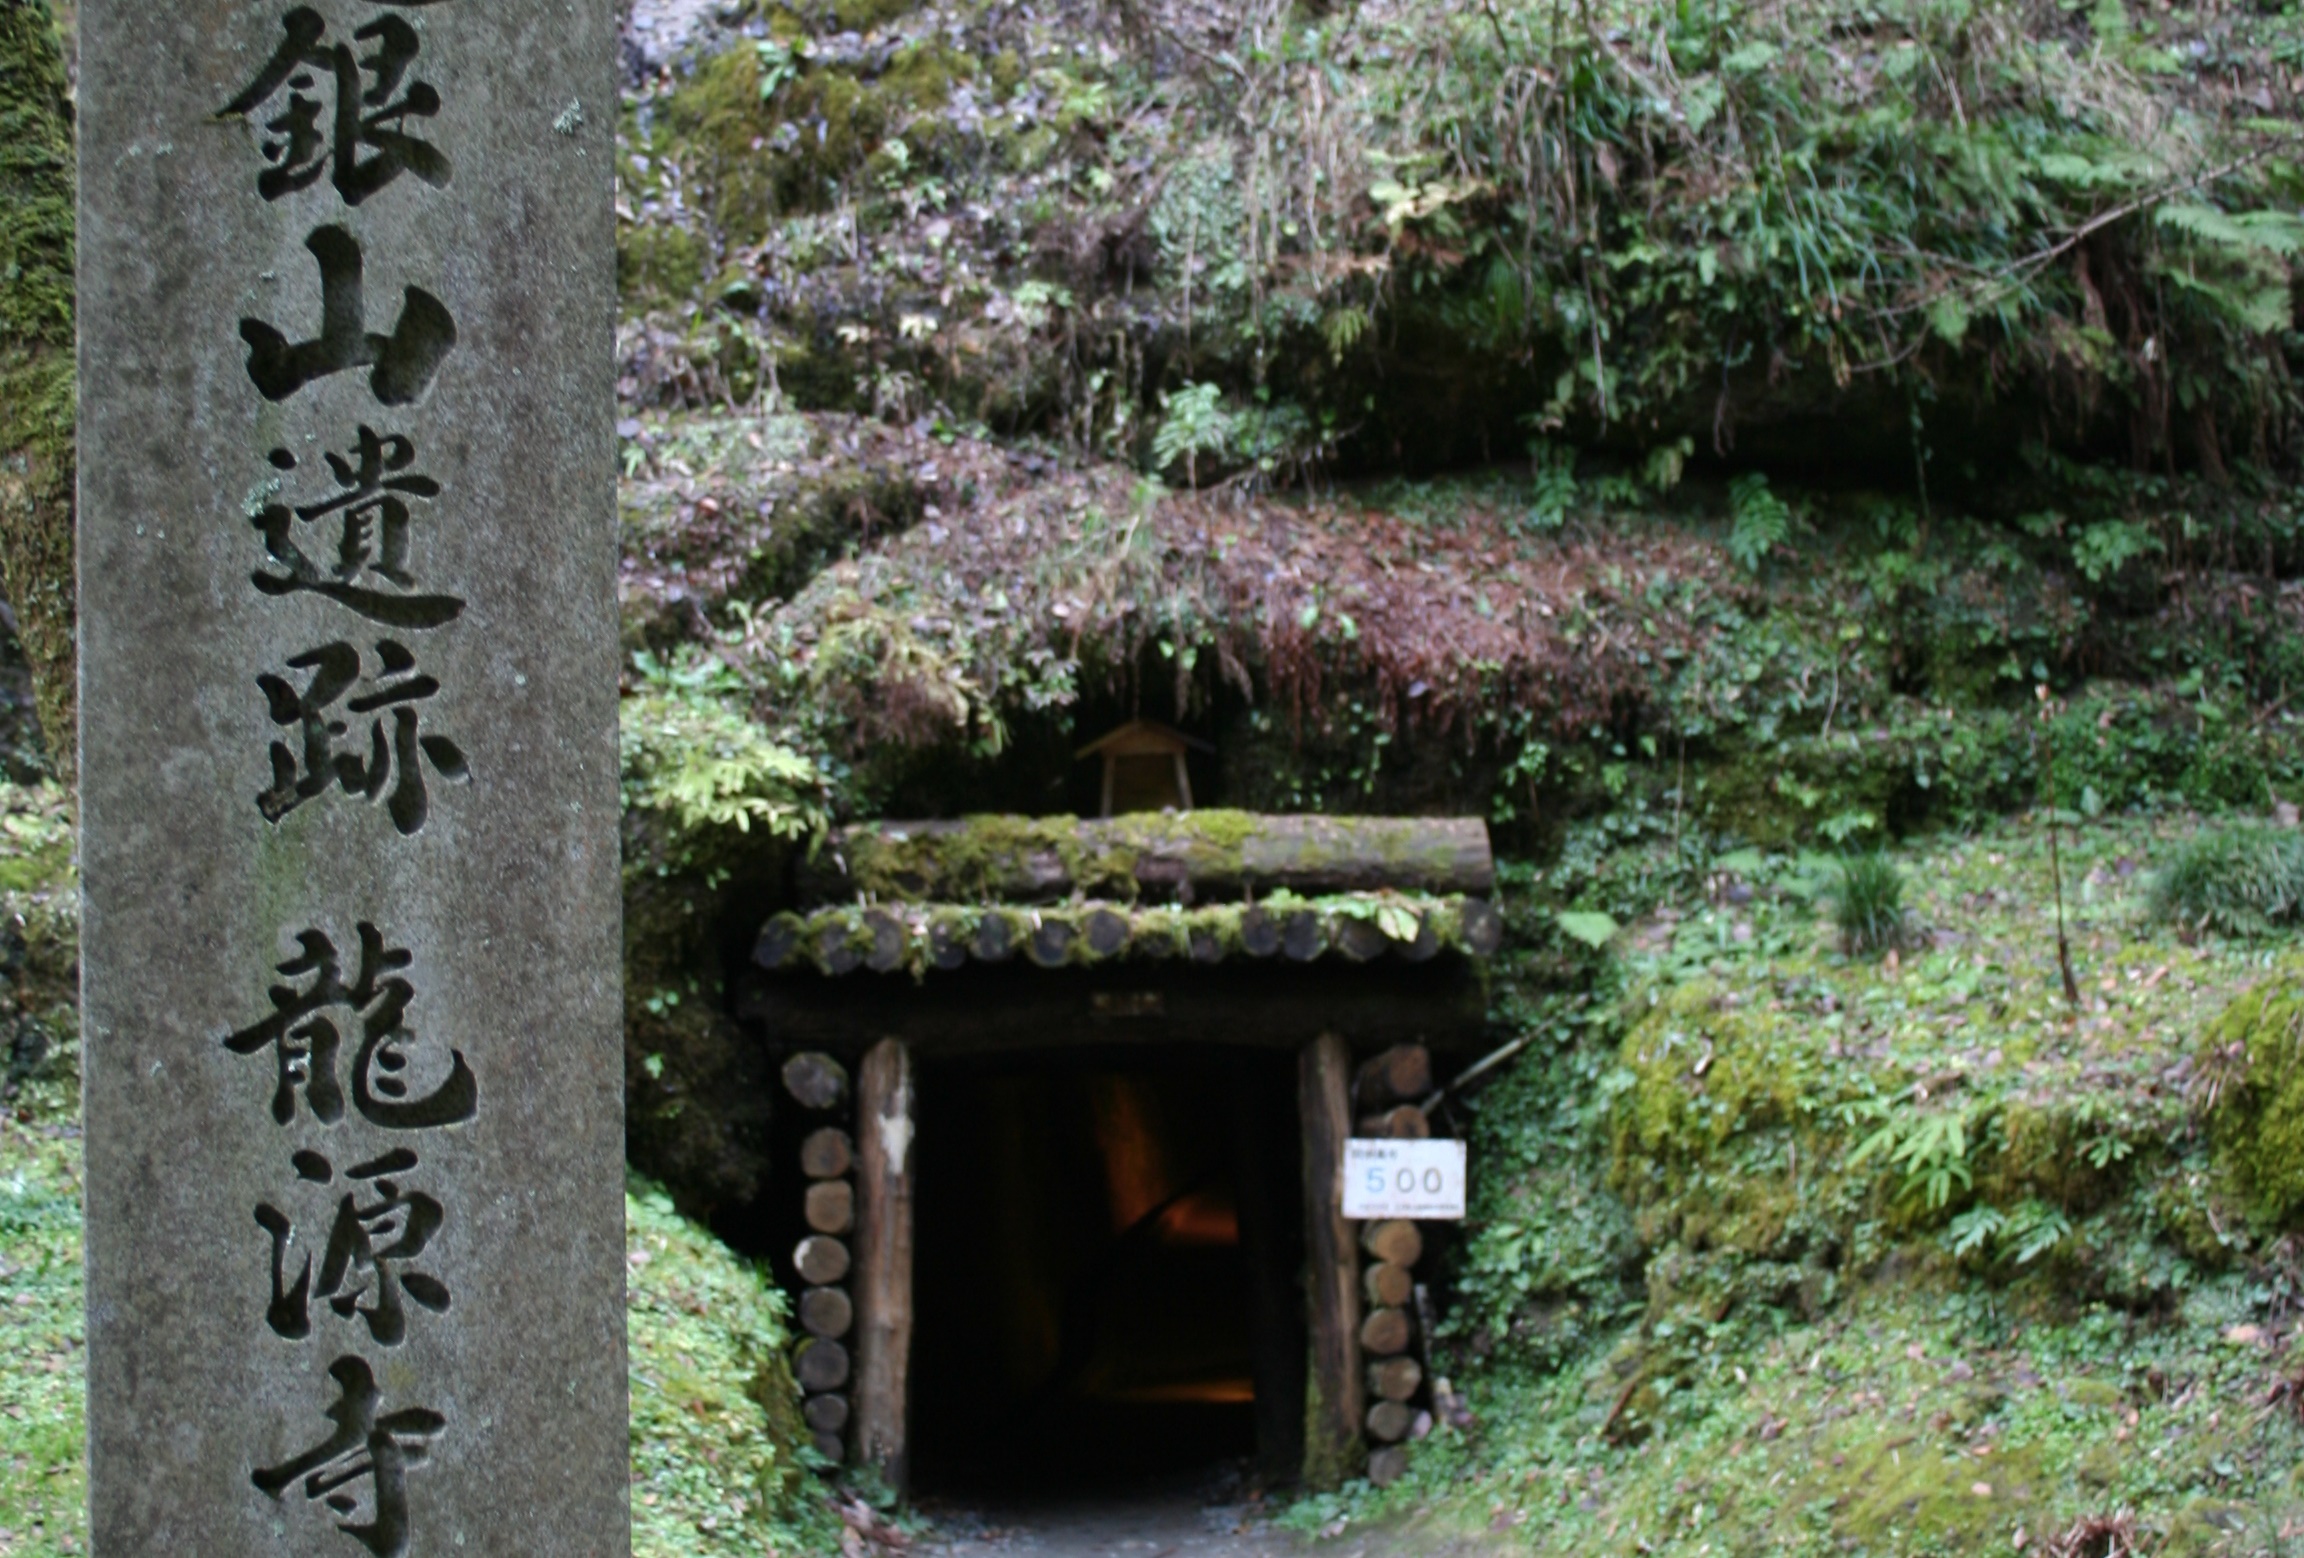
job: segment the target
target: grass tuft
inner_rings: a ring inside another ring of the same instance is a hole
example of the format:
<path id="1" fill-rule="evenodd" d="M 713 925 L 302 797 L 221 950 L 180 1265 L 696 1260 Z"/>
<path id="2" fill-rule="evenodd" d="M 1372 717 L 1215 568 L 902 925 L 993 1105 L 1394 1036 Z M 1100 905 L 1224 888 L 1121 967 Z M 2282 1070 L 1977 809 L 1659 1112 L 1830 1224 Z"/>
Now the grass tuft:
<path id="1" fill-rule="evenodd" d="M 2155 919 L 2236 936 L 2255 936 L 2304 923 L 2304 833 L 2242 823 L 2202 834 L 2190 841 L 2154 882 L 2150 909 Z"/>
<path id="2" fill-rule="evenodd" d="M 1850 854 L 1841 860 L 1832 901 L 1843 950 L 1852 957 L 1882 954 L 1902 941 L 1906 925 L 1902 875 L 1885 853 Z"/>

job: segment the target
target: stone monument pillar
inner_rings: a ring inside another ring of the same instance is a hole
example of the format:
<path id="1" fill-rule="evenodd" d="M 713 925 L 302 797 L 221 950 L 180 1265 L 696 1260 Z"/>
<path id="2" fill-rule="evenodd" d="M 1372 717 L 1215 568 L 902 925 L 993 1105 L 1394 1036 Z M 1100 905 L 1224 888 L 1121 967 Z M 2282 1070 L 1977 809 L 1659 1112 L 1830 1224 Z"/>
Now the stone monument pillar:
<path id="1" fill-rule="evenodd" d="M 82 0 L 80 97 L 82 778 L 89 1414 L 93 1548 L 100 1558 L 401 1558 L 625 1555 L 629 1548 L 623 1277 L 612 390 L 614 4 L 595 0 Z"/>

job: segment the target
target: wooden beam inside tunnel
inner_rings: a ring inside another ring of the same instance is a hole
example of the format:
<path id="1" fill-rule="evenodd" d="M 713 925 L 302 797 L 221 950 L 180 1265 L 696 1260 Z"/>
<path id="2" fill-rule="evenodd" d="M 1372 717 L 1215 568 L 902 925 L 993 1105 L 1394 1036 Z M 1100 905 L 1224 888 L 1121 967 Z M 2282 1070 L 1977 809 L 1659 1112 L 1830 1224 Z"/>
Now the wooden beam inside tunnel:
<path id="1" fill-rule="evenodd" d="M 1253 1378 L 1258 1472 L 1270 1485 L 1284 1485 L 1300 1476 L 1304 1450 L 1306 1357 L 1306 1319 L 1298 1275 L 1302 1267 L 1298 1196 L 1289 1193 L 1299 1173 L 1300 1134 L 1295 1128 L 1295 1078 L 1276 1069 L 1240 1065 L 1228 1096 L 1241 1237 L 1248 1259 L 1248 1318 L 1254 1346 Z"/>

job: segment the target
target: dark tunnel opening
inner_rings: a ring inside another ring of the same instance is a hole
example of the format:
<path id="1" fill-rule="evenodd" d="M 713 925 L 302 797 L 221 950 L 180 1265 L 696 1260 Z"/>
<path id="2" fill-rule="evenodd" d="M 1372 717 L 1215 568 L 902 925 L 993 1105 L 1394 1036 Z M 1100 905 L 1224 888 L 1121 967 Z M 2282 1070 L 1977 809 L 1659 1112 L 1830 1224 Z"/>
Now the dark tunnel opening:
<path id="1" fill-rule="evenodd" d="M 928 1064 L 920 1076 L 911 1446 L 915 1486 L 939 1494 L 1118 1491 L 1197 1469 L 1252 1459 L 1266 1480 L 1285 1480 L 1301 1453 L 1305 1361 L 1297 1126 L 1291 1057 L 1247 1048 L 1042 1050 Z"/>

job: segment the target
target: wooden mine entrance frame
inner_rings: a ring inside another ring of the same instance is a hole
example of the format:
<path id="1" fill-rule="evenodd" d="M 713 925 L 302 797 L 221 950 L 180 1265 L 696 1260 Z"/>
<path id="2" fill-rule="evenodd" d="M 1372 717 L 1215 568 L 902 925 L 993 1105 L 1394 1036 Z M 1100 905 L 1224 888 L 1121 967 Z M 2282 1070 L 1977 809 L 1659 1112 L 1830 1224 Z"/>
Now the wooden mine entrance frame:
<path id="1" fill-rule="evenodd" d="M 1332 1486 L 1363 1464 L 1367 1413 L 1359 1239 L 1342 1215 L 1340 1154 L 1354 1128 L 1355 1065 L 1407 1042 L 1460 1051 L 1479 1040 L 1486 1001 L 1477 965 L 1500 941 L 1486 828 L 1476 819 L 1339 819 L 1195 813 L 1096 821 L 1001 819 L 854 827 L 831 841 L 795 885 L 802 908 L 778 913 L 761 930 L 741 1004 L 817 1129 L 803 1151 L 810 1236 L 797 1253 L 805 1338 L 795 1360 L 820 1448 L 875 1467 L 898 1488 L 908 1480 L 909 1374 L 914 1317 L 915 1139 L 920 1060 L 1062 1046 L 1249 1045 L 1295 1052 L 1309 1338 L 1308 1403 L 1258 1401 L 1259 1440 L 1302 1423 L 1302 1475 L 1310 1486 Z"/>

